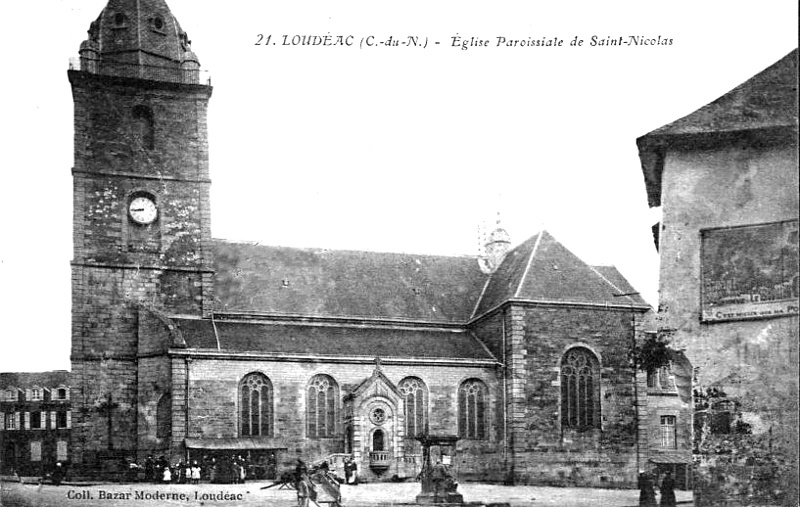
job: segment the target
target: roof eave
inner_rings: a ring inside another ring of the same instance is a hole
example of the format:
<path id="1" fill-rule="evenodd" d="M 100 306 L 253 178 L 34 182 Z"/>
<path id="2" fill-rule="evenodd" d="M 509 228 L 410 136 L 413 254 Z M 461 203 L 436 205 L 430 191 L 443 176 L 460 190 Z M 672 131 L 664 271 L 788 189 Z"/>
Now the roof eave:
<path id="1" fill-rule="evenodd" d="M 661 206 L 661 189 L 665 155 L 667 150 L 699 150 L 735 144 L 745 144 L 752 147 L 762 147 L 782 145 L 796 146 L 798 141 L 798 124 L 778 124 L 747 129 L 729 130 L 711 130 L 678 133 L 663 131 L 663 127 L 645 135 L 636 140 L 650 208 Z"/>

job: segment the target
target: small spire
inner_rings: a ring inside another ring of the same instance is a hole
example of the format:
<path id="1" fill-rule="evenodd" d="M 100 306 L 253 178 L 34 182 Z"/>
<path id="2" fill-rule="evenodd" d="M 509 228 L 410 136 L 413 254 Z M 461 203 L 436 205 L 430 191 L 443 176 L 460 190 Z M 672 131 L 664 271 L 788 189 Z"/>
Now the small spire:
<path id="1" fill-rule="evenodd" d="M 501 218 L 499 208 L 496 215 L 496 222 L 494 230 L 486 238 L 484 226 L 484 238 L 479 250 L 478 262 L 481 269 L 485 274 L 491 274 L 499 267 L 508 252 L 510 248 L 510 237 L 507 231 L 501 227 Z"/>

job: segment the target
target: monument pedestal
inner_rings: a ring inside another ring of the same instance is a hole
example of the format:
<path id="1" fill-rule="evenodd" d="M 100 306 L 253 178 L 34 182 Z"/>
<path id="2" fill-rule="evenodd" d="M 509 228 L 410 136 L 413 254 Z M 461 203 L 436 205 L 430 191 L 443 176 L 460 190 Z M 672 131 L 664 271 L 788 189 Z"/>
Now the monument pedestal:
<path id="1" fill-rule="evenodd" d="M 443 506 L 454 505 L 463 506 L 464 502 L 463 497 L 460 493 L 454 492 L 444 492 L 439 494 L 435 494 L 432 492 L 424 492 L 416 496 L 416 504 L 423 505 L 436 505 Z"/>

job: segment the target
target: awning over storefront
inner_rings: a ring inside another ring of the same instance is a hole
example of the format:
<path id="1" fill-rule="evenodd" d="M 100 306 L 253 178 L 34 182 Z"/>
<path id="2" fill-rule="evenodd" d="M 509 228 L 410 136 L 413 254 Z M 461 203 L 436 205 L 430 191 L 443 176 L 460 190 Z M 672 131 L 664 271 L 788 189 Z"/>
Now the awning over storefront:
<path id="1" fill-rule="evenodd" d="M 660 455 L 651 456 L 648 461 L 658 464 L 691 464 L 692 460 L 691 455 L 669 454 L 658 454 Z"/>
<path id="2" fill-rule="evenodd" d="M 229 438 L 201 439 L 187 438 L 184 443 L 188 449 L 227 450 L 285 450 L 286 447 L 275 444 L 275 440 L 271 438 Z"/>

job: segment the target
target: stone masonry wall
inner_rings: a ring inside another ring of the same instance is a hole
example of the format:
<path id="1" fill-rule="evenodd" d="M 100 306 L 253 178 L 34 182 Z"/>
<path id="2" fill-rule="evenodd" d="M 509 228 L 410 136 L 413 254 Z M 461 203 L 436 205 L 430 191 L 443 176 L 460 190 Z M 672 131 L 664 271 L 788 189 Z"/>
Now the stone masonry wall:
<path id="1" fill-rule="evenodd" d="M 525 401 L 516 405 L 523 412 L 515 414 L 517 421 L 525 430 L 514 435 L 513 450 L 515 457 L 515 480 L 522 483 L 606 487 L 634 486 L 636 479 L 636 449 L 637 417 L 635 403 L 634 372 L 629 362 L 634 330 L 633 320 L 639 317 L 633 311 L 595 308 L 527 307 L 521 317 L 524 335 L 521 366 L 525 367 L 524 390 Z M 594 351 L 600 362 L 600 385 L 601 429 L 580 432 L 560 427 L 560 361 L 565 352 L 574 344 Z"/>
<path id="2" fill-rule="evenodd" d="M 662 184 L 663 215 L 660 248 L 660 331 L 676 349 L 684 349 L 695 370 L 695 493 L 695 505 L 714 505 L 722 500 L 735 505 L 795 505 L 798 499 L 798 316 L 791 316 L 749 320 L 706 322 L 701 319 L 701 229 L 740 226 L 797 219 L 799 214 L 797 145 L 757 146 L 742 142 L 705 150 L 683 151 L 672 150 L 666 154 Z M 715 404 L 733 409 L 727 417 L 714 409 Z M 730 424 L 720 424 L 721 417 L 729 418 Z"/>
<path id="3" fill-rule="evenodd" d="M 270 444 L 287 450 L 280 456 L 282 469 L 292 468 L 298 455 L 307 461 L 321 459 L 332 453 L 344 452 L 342 398 L 373 373 L 374 364 L 335 364 L 322 362 L 247 361 L 195 359 L 188 362 L 189 408 L 187 438 L 236 438 L 238 434 L 238 384 L 247 373 L 261 372 L 271 379 L 274 389 L 275 435 Z M 383 373 L 396 384 L 409 375 L 419 377 L 426 383 L 429 391 L 429 431 L 434 434 L 458 434 L 457 405 L 457 390 L 460 383 L 470 378 L 480 378 L 489 388 L 490 400 L 487 412 L 489 436 L 485 441 L 463 440 L 459 442 L 459 457 L 455 465 L 461 479 L 502 480 L 502 453 L 498 452 L 499 427 L 496 419 L 498 382 L 494 368 L 434 366 L 406 366 L 383 364 Z M 309 381 L 315 374 L 327 374 L 335 379 L 340 389 L 340 408 L 336 437 L 327 439 L 310 439 L 305 437 L 306 390 Z M 185 377 L 175 369 L 181 360 L 176 358 L 173 362 L 173 392 L 178 400 L 180 390 L 185 390 Z M 374 478 L 368 474 L 368 455 L 357 440 L 354 451 L 364 476 Z M 182 418 L 183 407 L 176 404 L 173 418 L 174 424 Z M 393 467 L 381 477 L 386 480 L 401 470 Z M 394 448 L 403 448 L 404 443 L 399 440 Z M 173 425 L 173 438 L 178 435 Z"/>
<path id="4" fill-rule="evenodd" d="M 210 242 L 210 221 L 206 111 L 211 88 L 156 83 L 70 71 L 74 103 L 75 146 L 72 293 L 72 396 L 75 406 L 72 446 L 75 463 L 88 474 L 113 473 L 123 458 L 136 459 L 138 445 L 163 446 L 149 435 L 156 396 L 168 392 L 169 368 L 166 356 L 155 358 L 151 349 L 140 363 L 138 337 L 138 311 L 142 306 L 161 309 L 173 313 L 203 315 L 211 311 L 212 289 Z M 134 224 L 127 213 L 131 199 L 145 193 L 155 200 L 159 214 L 151 225 Z M 152 122 L 142 121 L 141 110 L 151 112 Z M 145 429 L 140 443 L 139 427 L 142 423 Z"/>

